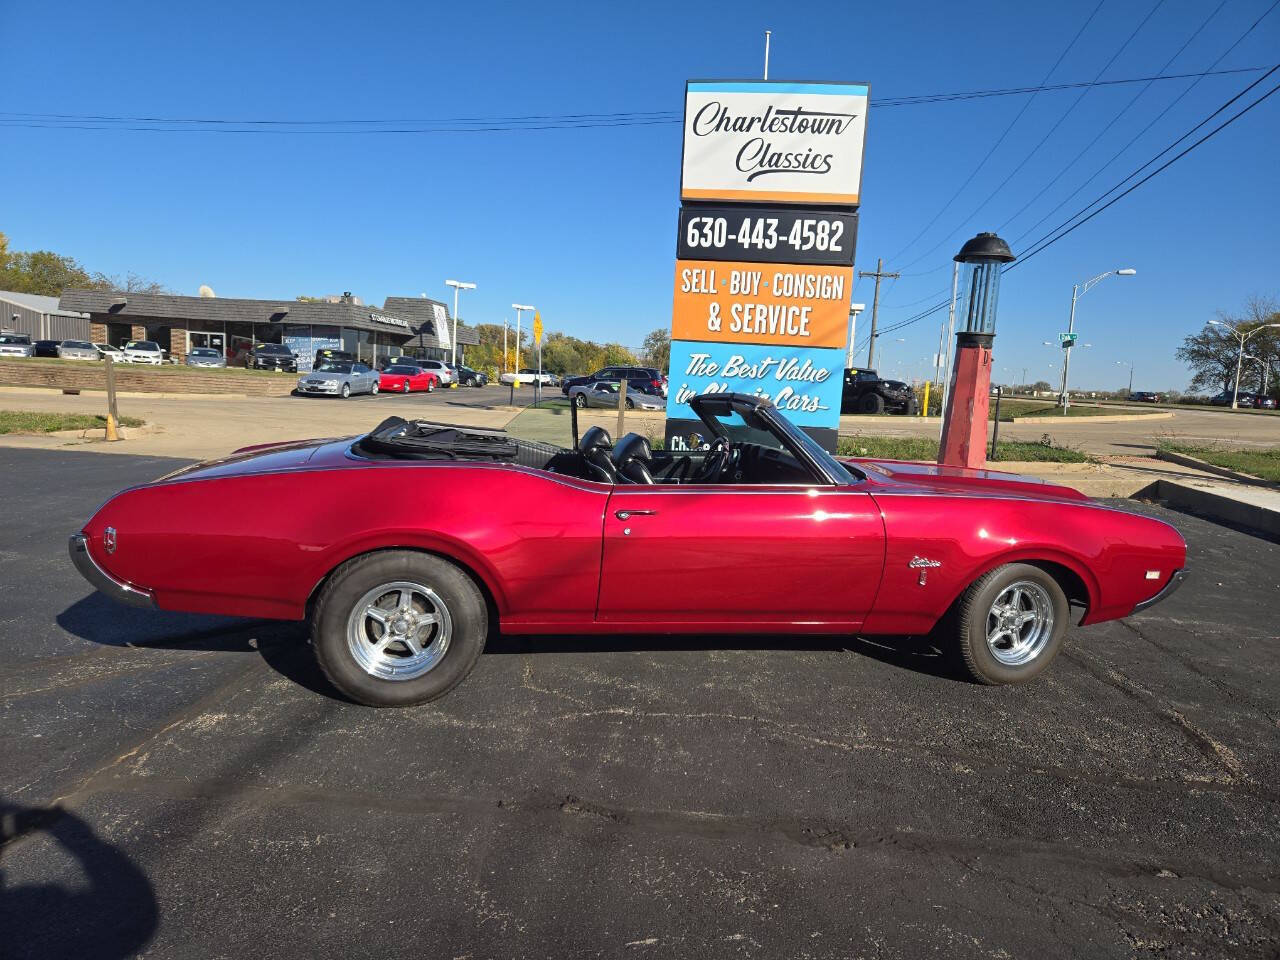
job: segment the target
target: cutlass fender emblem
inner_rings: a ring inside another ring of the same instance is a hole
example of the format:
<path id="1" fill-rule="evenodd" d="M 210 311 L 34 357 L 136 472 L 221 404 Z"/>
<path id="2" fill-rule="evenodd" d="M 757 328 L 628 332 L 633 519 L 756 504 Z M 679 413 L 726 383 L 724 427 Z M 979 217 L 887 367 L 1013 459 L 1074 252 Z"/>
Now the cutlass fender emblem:
<path id="1" fill-rule="evenodd" d="M 114 553 L 117 546 L 117 531 L 113 526 L 107 526 L 103 533 L 103 546 L 108 553 Z"/>
<path id="2" fill-rule="evenodd" d="M 927 573 L 929 569 L 941 567 L 941 562 L 916 555 L 909 561 L 908 566 L 911 569 L 918 569 L 919 573 L 918 584 L 922 586 L 926 585 Z"/>

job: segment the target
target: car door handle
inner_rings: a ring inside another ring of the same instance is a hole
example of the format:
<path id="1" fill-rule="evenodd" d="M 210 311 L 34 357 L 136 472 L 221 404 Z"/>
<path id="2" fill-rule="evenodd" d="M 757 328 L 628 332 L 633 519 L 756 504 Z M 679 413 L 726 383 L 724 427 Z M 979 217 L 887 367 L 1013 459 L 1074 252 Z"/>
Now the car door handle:
<path id="1" fill-rule="evenodd" d="M 657 511 L 650 509 L 633 509 L 631 510 L 620 510 L 615 512 L 616 518 L 620 520 L 625 521 L 634 516 L 649 516 L 656 515 Z"/>

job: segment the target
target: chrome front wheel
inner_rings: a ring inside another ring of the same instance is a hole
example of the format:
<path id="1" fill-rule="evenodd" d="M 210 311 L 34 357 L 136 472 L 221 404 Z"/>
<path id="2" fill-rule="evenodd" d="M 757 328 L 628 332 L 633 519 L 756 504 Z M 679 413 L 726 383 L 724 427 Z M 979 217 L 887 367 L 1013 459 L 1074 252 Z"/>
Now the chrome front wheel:
<path id="1" fill-rule="evenodd" d="M 986 643 L 991 655 L 1004 666 L 1016 667 L 1029 663 L 1039 656 L 1052 638 L 1055 619 L 1053 602 L 1047 590 L 1038 583 L 1028 580 L 1020 580 L 1006 586 L 997 596 L 988 611 L 986 621 Z"/>
<path id="2" fill-rule="evenodd" d="M 365 593 L 353 606 L 347 625 L 347 644 L 350 655 L 364 672 L 378 679 L 400 681 L 416 679 L 436 667 L 448 651 L 453 632 L 453 621 L 447 605 L 437 592 L 427 585 L 411 581 L 394 581 L 377 586 Z"/>

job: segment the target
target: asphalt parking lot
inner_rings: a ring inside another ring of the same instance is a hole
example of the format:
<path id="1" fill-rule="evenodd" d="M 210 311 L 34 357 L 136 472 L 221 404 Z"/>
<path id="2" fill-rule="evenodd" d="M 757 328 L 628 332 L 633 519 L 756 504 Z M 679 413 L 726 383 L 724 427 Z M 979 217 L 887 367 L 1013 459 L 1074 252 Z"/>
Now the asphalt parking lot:
<path id="1" fill-rule="evenodd" d="M 1280 551 L 1274 543 L 1145 504 L 1132 508 L 1169 519 L 1187 536 L 1195 577 L 1169 601 L 1136 618 L 1073 632 L 1051 673 L 1027 688 L 982 688 L 958 681 L 926 641 L 597 638 L 499 639 L 461 688 L 433 706 L 380 712 L 342 702 L 313 667 L 302 626 L 148 612 L 119 607 L 92 593 L 66 561 L 65 538 L 110 493 L 178 466 L 173 459 L 0 448 L 0 475 L 10 480 L 0 551 L 3 596 L 0 675 L 6 761 L 0 765 L 0 956 L 28 958 L 104 956 L 601 957 L 1275 957 L 1280 946 Z"/>

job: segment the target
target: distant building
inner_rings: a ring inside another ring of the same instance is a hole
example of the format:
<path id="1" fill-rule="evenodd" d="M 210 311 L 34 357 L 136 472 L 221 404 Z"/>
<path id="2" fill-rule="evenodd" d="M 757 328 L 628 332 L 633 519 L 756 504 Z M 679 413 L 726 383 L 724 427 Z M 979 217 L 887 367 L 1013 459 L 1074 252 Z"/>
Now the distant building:
<path id="1" fill-rule="evenodd" d="M 284 343 L 300 358 L 300 369 L 309 369 L 317 349 L 328 348 L 349 351 L 367 362 L 408 353 L 428 359 L 450 359 L 452 324 L 446 304 L 425 298 L 389 297 L 381 308 L 365 305 L 349 294 L 323 301 L 259 300 L 132 293 L 89 289 L 68 289 L 60 299 L 61 310 L 88 314 L 86 338 L 119 346 L 130 340 L 153 340 L 180 362 L 197 346 L 221 350 L 231 364 L 238 363 L 255 343 Z M 458 324 L 458 358 L 461 363 L 465 346 L 479 343 L 475 330 Z"/>
<path id="2" fill-rule="evenodd" d="M 44 296 L 0 290 L 0 329 L 29 335 L 32 339 L 71 340 L 86 340 L 89 336 L 89 319 L 87 314 L 61 308 L 57 297 Z"/>

